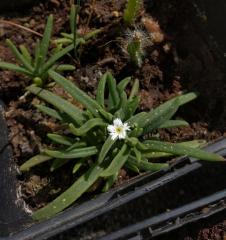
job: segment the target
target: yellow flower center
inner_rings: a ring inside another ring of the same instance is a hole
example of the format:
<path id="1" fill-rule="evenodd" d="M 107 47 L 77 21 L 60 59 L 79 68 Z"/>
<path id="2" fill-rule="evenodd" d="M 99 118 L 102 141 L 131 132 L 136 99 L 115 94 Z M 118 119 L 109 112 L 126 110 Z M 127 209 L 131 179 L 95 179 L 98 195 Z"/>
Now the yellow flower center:
<path id="1" fill-rule="evenodd" d="M 123 131 L 121 127 L 116 127 L 116 130 L 117 134 L 123 133 L 121 132 Z"/>

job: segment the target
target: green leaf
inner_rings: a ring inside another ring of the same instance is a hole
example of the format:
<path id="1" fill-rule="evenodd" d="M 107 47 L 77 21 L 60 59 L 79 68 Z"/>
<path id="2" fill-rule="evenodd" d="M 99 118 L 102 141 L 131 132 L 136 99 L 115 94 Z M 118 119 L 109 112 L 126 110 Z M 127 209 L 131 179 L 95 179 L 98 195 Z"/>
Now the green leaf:
<path id="1" fill-rule="evenodd" d="M 135 157 L 131 156 L 130 155 L 127 162 L 132 165 L 134 165 L 139 169 L 142 171 L 149 171 L 153 172 L 161 170 L 165 168 L 169 167 L 169 164 L 165 163 L 151 163 L 147 161 L 143 160 L 138 161 Z"/>
<path id="2" fill-rule="evenodd" d="M 83 141 L 79 140 L 79 142 L 77 138 L 76 141 L 76 142 L 72 144 L 68 149 L 67 147 L 67 151 L 69 151 L 77 148 L 86 147 L 87 145 L 87 143 Z"/>
<path id="3" fill-rule="evenodd" d="M 143 134 L 145 134 L 151 131 L 152 130 L 157 128 L 163 124 L 167 121 L 173 116 L 180 106 L 196 98 L 197 94 L 193 93 L 190 93 L 179 96 L 178 96 L 162 104 L 153 110 L 147 113 L 145 112 L 138 113 L 138 114 L 132 117 L 128 120 L 129 124 L 137 124 L 140 128 L 144 128 Z"/>
<path id="4" fill-rule="evenodd" d="M 48 53 L 49 45 L 52 33 L 53 23 L 53 15 L 50 15 L 47 20 L 47 21 L 44 32 L 43 37 L 40 44 L 40 52 L 41 60 L 40 65 L 41 67 L 44 63 Z"/>
<path id="5" fill-rule="evenodd" d="M 41 59 L 41 55 L 40 51 L 41 51 L 40 45 L 40 41 L 38 39 L 35 46 L 35 55 L 34 66 L 34 70 L 33 72 L 37 73 L 40 67 Z"/>
<path id="6" fill-rule="evenodd" d="M 47 90 L 42 89 L 33 85 L 30 86 L 26 89 L 31 92 L 57 108 L 61 111 L 65 112 L 67 114 L 79 125 L 81 125 L 83 122 L 85 120 L 81 110 L 69 102 L 58 96 L 54 94 Z"/>
<path id="7" fill-rule="evenodd" d="M 68 39 L 69 39 L 73 40 L 73 34 L 71 32 L 70 34 L 66 33 L 61 33 L 62 36 Z"/>
<path id="8" fill-rule="evenodd" d="M 69 162 L 72 159 L 55 159 L 52 163 L 51 168 L 50 166 L 50 171 L 52 172 L 58 169 Z M 78 148 L 85 147 L 86 145 L 86 143 L 84 142 L 75 142 L 75 143 L 70 146 L 70 147 L 66 149 L 66 151 L 70 151 L 76 148 Z M 85 157 L 84 159 L 86 159 Z"/>
<path id="9" fill-rule="evenodd" d="M 126 121 L 130 126 L 136 126 L 141 128 L 143 128 L 139 126 L 144 124 L 141 123 L 147 118 L 147 114 L 149 113 L 145 112 L 139 112 L 138 114 L 134 115 Z"/>
<path id="10" fill-rule="evenodd" d="M 199 148 L 204 146 L 206 142 L 205 140 L 191 140 L 193 141 L 189 141 L 178 143 L 177 144 L 179 145 L 188 147 L 193 148 Z M 169 157 L 174 155 L 172 153 L 160 152 L 156 152 L 150 151 L 152 152 L 147 152 L 143 153 L 143 156 L 147 158 L 153 159 L 158 158 Z M 145 144 L 145 141 L 144 142 Z"/>
<path id="11" fill-rule="evenodd" d="M 20 45 L 19 47 L 21 52 L 24 57 L 29 63 L 30 64 L 32 65 L 32 58 L 28 50 L 25 46 L 26 45 Z"/>
<path id="12" fill-rule="evenodd" d="M 100 126 L 107 126 L 107 125 L 102 119 L 98 118 L 94 118 L 87 121 L 87 122 L 83 124 L 80 128 L 75 128 L 73 124 L 69 124 L 69 127 L 73 134 L 75 134 L 77 136 L 82 136 L 86 134 L 88 132 L 95 127 Z"/>
<path id="13" fill-rule="evenodd" d="M 71 82 L 57 73 L 53 71 L 49 71 L 49 74 L 52 79 L 61 86 L 63 87 L 66 92 L 67 92 L 74 98 L 85 106 L 94 116 L 99 117 L 100 115 L 99 111 L 101 110 L 104 111 L 102 107 L 94 100 L 76 86 Z"/>
<path id="14" fill-rule="evenodd" d="M 35 106 L 37 109 L 45 114 L 46 114 L 58 120 L 63 121 L 64 121 L 64 119 L 61 114 L 57 111 L 53 109 L 43 105 L 35 105 Z"/>
<path id="15" fill-rule="evenodd" d="M 67 159 L 81 158 L 88 157 L 94 155 L 98 153 L 98 151 L 96 147 L 92 146 L 93 147 L 78 148 L 70 150 L 72 151 L 64 150 L 59 151 L 53 150 L 44 149 L 46 150 L 42 151 L 49 156 L 54 157 L 52 158 Z"/>
<path id="16" fill-rule="evenodd" d="M 136 164 L 135 165 L 132 161 L 128 161 L 130 160 L 128 159 L 125 164 L 124 166 L 126 166 L 124 167 L 131 171 L 139 174 L 140 172 L 140 171 Z"/>
<path id="17" fill-rule="evenodd" d="M 107 73 L 103 74 L 98 84 L 97 92 L 96 96 L 96 100 L 100 106 L 104 108 L 105 106 L 105 89 L 107 77 Z"/>
<path id="18" fill-rule="evenodd" d="M 103 192 L 107 192 L 112 186 L 117 179 L 118 177 L 118 173 L 115 173 L 115 174 L 107 178 L 106 182 L 102 190 Z"/>
<path id="19" fill-rule="evenodd" d="M 116 141 L 117 140 L 113 140 L 112 141 L 111 136 L 109 136 L 103 145 L 99 154 L 97 162 L 100 164 L 101 163 L 102 163 L 105 158 L 112 147 Z"/>
<path id="20" fill-rule="evenodd" d="M 83 37 L 85 41 L 89 40 L 89 39 L 94 37 L 98 34 L 102 32 L 102 30 L 100 29 L 95 29 L 85 34 Z"/>
<path id="21" fill-rule="evenodd" d="M 25 69 L 25 68 L 18 66 L 17 65 L 5 62 L 0 62 L 0 68 L 3 69 L 9 70 L 25 74 L 25 75 L 32 76 L 32 73 Z"/>
<path id="22" fill-rule="evenodd" d="M 87 159 L 85 158 L 83 158 L 79 160 L 78 161 L 74 166 L 72 172 L 73 174 L 77 173 L 80 168 L 81 168 L 85 161 L 87 161 Z"/>
<path id="23" fill-rule="evenodd" d="M 71 5 L 70 14 L 70 27 L 72 35 L 74 35 L 76 32 L 76 18 L 75 20 L 76 16 L 76 8 L 75 4 L 73 4 Z"/>
<path id="24" fill-rule="evenodd" d="M 123 110 L 125 115 L 125 118 L 126 120 L 132 117 L 136 111 L 139 105 L 140 98 L 138 96 L 134 96 L 136 97 L 133 97 L 133 99 L 128 101 L 126 106 L 125 106 Z"/>
<path id="25" fill-rule="evenodd" d="M 119 118 L 124 121 L 126 116 L 125 113 L 126 113 L 127 105 L 128 101 L 127 103 L 127 94 L 123 91 L 120 96 L 120 102 L 117 108 L 118 108 L 118 111 L 115 112 L 114 117 L 115 118 Z"/>
<path id="26" fill-rule="evenodd" d="M 74 202 L 85 192 L 92 186 L 99 177 L 103 170 L 103 168 L 98 165 L 95 165 L 92 167 L 73 184 L 72 186 L 59 196 L 53 201 L 43 208 L 37 211 L 32 215 L 33 219 L 38 220 L 49 218 L 59 212 L 71 205 Z"/>
<path id="27" fill-rule="evenodd" d="M 153 110 L 147 114 L 146 118 L 142 125 L 143 129 L 144 127 L 144 132 L 143 134 L 150 132 L 152 130 L 157 128 L 163 124 L 167 121 L 175 114 L 178 109 L 179 105 L 179 103 L 178 99 L 174 99 L 174 101 L 167 101 L 166 103 L 162 104 L 158 107 Z M 139 125 L 141 124 L 140 122 Z"/>
<path id="28" fill-rule="evenodd" d="M 144 53 L 143 55 L 142 47 L 140 39 L 136 36 L 134 36 L 130 41 L 127 46 L 127 51 L 129 55 L 129 57 L 132 63 L 136 65 L 135 66 L 141 67 L 143 60 L 142 60 Z"/>
<path id="29" fill-rule="evenodd" d="M 140 80 L 136 79 L 135 80 L 132 87 L 129 98 L 130 102 L 135 96 L 137 96 L 139 92 L 139 81 Z"/>
<path id="30" fill-rule="evenodd" d="M 193 157 L 201 160 L 214 161 L 224 161 L 224 158 L 216 154 L 207 152 L 200 149 L 190 148 L 192 147 L 183 146 L 179 144 L 164 142 L 151 140 L 147 140 L 145 144 L 139 144 L 140 150 L 147 151 L 153 151 L 170 153 L 174 155 L 185 156 L 183 155 Z"/>
<path id="31" fill-rule="evenodd" d="M 31 168 L 37 165 L 50 160 L 52 159 L 52 157 L 44 154 L 41 154 L 37 155 L 31 158 L 23 164 L 20 167 L 20 171 L 29 171 L 30 169 Z"/>
<path id="32" fill-rule="evenodd" d="M 110 113 L 102 109 L 100 109 L 99 112 L 102 117 L 109 122 L 112 122 L 113 120 L 113 115 Z"/>
<path id="33" fill-rule="evenodd" d="M 140 151 L 136 148 L 133 148 L 133 151 L 135 155 L 138 162 L 141 161 L 142 155 Z"/>
<path id="34" fill-rule="evenodd" d="M 68 53 L 73 50 L 73 44 L 70 45 L 64 48 L 60 51 L 51 56 L 45 64 L 44 64 L 42 69 L 42 73 L 48 71 L 57 61 Z"/>
<path id="35" fill-rule="evenodd" d="M 108 167 L 101 175 L 103 177 L 108 177 L 115 174 L 119 172 L 119 171 L 123 166 L 127 160 L 129 156 L 130 152 L 130 148 L 126 145 L 128 144 L 124 144 L 121 149 L 112 161 Z"/>
<path id="36" fill-rule="evenodd" d="M 33 72 L 34 69 L 29 62 L 18 50 L 11 40 L 7 39 L 6 42 L 8 46 L 11 50 L 12 52 L 15 56 L 17 60 L 21 62 L 24 67 L 30 72 Z"/>
<path id="37" fill-rule="evenodd" d="M 53 67 L 53 71 L 54 70 L 58 72 L 70 71 L 74 71 L 75 70 L 75 66 L 68 64 L 59 64 L 61 65 L 57 65 Z"/>
<path id="38" fill-rule="evenodd" d="M 64 165 L 68 163 L 71 159 L 60 159 L 62 158 L 58 159 L 59 158 L 55 159 L 54 159 L 51 165 L 50 170 L 51 172 L 55 171 Z"/>
<path id="39" fill-rule="evenodd" d="M 124 91 L 127 86 L 131 81 L 131 77 L 128 77 L 120 81 L 118 85 L 117 86 L 117 90 L 118 88 L 119 95 Z"/>
<path id="40" fill-rule="evenodd" d="M 198 94 L 194 92 L 189 92 L 191 93 L 183 94 L 174 98 L 175 100 L 175 98 L 178 99 L 179 103 L 179 106 L 181 106 L 197 98 Z M 174 99 L 170 100 L 168 101 L 174 101 L 172 100 Z"/>
<path id="41" fill-rule="evenodd" d="M 47 137 L 51 140 L 59 144 L 65 145 L 67 146 L 71 146 L 73 143 L 73 139 L 68 137 L 57 134 L 49 134 L 51 133 L 47 134 Z"/>
<path id="42" fill-rule="evenodd" d="M 108 106 L 109 110 L 114 109 L 112 108 L 117 108 L 117 107 L 119 103 L 120 99 L 119 97 L 120 97 L 117 90 L 116 80 L 115 79 L 110 72 L 107 72 L 107 80 L 109 91 Z"/>
<path id="43" fill-rule="evenodd" d="M 68 45 L 72 43 L 72 39 L 64 38 L 60 38 L 55 40 L 54 39 L 54 43 L 59 46 L 59 45 L 63 44 L 62 45 Z M 57 48 L 55 49 L 54 50 L 58 49 L 57 50 L 59 51 L 59 49 Z M 61 45 L 60 49 L 63 47 Z"/>
<path id="44" fill-rule="evenodd" d="M 157 128 L 173 128 L 185 126 L 189 126 L 189 123 L 183 120 L 168 120 L 166 121 L 161 125 Z"/>
<path id="45" fill-rule="evenodd" d="M 71 32 L 73 37 L 73 41 L 74 53 L 75 57 L 76 57 L 77 37 L 77 18 L 79 10 L 80 5 L 80 1 L 77 1 L 77 4 L 79 5 L 74 6 L 76 5 L 72 4 L 70 14 L 70 24 Z"/>
<path id="46" fill-rule="evenodd" d="M 128 0 L 128 2 L 125 9 L 123 17 L 125 23 L 129 25 L 130 25 L 134 22 L 138 12 L 140 5 L 140 0 Z"/>

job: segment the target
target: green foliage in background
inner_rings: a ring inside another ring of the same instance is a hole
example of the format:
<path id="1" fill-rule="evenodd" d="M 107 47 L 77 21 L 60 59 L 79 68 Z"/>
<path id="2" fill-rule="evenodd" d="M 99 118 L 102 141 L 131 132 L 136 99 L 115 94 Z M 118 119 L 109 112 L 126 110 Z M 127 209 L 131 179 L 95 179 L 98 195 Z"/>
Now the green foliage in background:
<path id="1" fill-rule="evenodd" d="M 31 53 L 28 50 L 25 45 L 20 45 L 19 49 L 15 46 L 11 40 L 5 40 L 8 46 L 14 55 L 16 59 L 20 65 L 18 65 L 6 62 L 0 62 L 0 68 L 3 69 L 15 71 L 26 75 L 33 80 L 33 82 L 38 86 L 42 86 L 45 82 L 48 76 L 48 72 L 51 68 L 59 72 L 73 70 L 76 68 L 74 66 L 66 64 L 57 64 L 57 61 L 68 53 L 73 49 L 73 44 L 71 44 L 65 48 L 63 48 L 55 53 L 49 57 L 48 52 L 51 39 L 52 32 L 53 26 L 53 17 L 51 14 L 48 18 L 46 26 L 44 32 L 43 37 L 41 41 L 37 41 L 35 48 L 35 51 L 32 57 Z"/>

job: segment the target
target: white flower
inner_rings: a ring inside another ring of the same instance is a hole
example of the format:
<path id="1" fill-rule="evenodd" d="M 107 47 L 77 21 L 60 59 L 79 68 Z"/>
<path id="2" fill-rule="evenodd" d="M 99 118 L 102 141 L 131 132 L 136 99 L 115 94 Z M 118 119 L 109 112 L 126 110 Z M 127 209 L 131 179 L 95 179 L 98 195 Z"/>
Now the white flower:
<path id="1" fill-rule="evenodd" d="M 125 139 L 127 135 L 127 131 L 131 130 L 130 129 L 130 126 L 126 123 L 122 123 L 121 119 L 117 118 L 113 121 L 113 125 L 108 125 L 107 129 L 110 135 L 112 140 L 121 139 Z"/>

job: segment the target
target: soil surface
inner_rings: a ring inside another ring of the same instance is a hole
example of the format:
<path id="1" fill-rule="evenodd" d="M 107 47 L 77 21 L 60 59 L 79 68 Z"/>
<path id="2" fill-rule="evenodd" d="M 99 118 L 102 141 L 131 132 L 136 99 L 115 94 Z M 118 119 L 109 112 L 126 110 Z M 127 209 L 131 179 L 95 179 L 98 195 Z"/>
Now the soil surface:
<path id="1" fill-rule="evenodd" d="M 148 110 L 179 94 L 183 91 L 197 91 L 200 95 L 197 101 L 186 106 L 178 112 L 176 118 L 183 118 L 192 124 L 187 127 L 159 131 L 161 139 L 174 142 L 196 139 L 204 139 L 211 141 L 225 134 L 226 121 L 225 98 L 226 83 L 225 79 L 225 70 L 222 59 L 218 56 L 218 51 L 202 30 L 202 25 L 205 16 L 197 16 L 196 11 L 190 1 L 170 0 L 144 1 L 144 7 L 137 18 L 136 26 L 149 34 L 148 29 L 142 23 L 143 18 L 154 19 L 154 24 L 159 26 L 158 33 L 162 37 L 153 39 L 146 49 L 142 68 L 135 68 L 129 61 L 128 57 L 122 49 L 127 40 L 126 29 L 122 23 L 122 15 L 126 0 L 121 0 L 109 2 L 108 0 L 87 0 L 82 6 L 78 19 L 80 32 L 85 33 L 95 29 L 102 29 L 102 33 L 82 47 L 79 58 L 74 61 L 72 57 L 65 57 L 62 62 L 76 65 L 76 70 L 66 75 L 82 89 L 94 96 L 100 75 L 109 69 L 118 81 L 128 76 L 139 79 L 141 84 L 140 96 L 141 96 L 140 110 Z M 19 165 L 38 152 L 40 148 L 50 143 L 45 137 L 48 132 L 57 131 L 63 131 L 57 122 L 43 115 L 32 106 L 39 103 L 38 99 L 30 95 L 23 97 L 30 80 L 22 75 L 12 72 L 0 70 L 0 97 L 6 104 L 5 115 L 9 129 L 9 138 L 13 149 L 15 162 Z M 40 166 L 28 173 L 17 176 L 22 189 L 22 197 L 31 209 L 35 210 L 46 205 L 73 182 L 73 177 L 67 174 L 68 169 L 74 167 L 69 164 L 53 174 L 49 174 L 49 168 Z M 38 33 L 43 33 L 46 19 L 49 14 L 53 14 L 55 18 L 53 39 L 58 37 L 60 32 L 69 31 L 68 16 L 71 1 L 57 0 L 48 0 L 34 7 L 28 11 L 0 17 L 3 19 L 26 27 Z M 36 34 L 5 23 L 0 23 L 0 60 L 11 62 L 15 62 L 14 57 L 5 44 L 5 40 L 9 38 L 18 46 L 23 43 L 33 52 L 35 41 L 41 37 Z M 186 237 L 183 239 L 225 239 L 225 221 L 213 227 L 201 230 L 195 238 Z M 132 175 L 123 169 L 119 177 L 117 184 L 129 179 Z M 62 89 L 54 87 L 55 92 L 69 99 Z"/>

